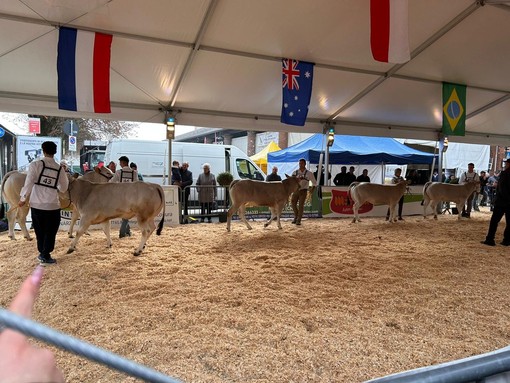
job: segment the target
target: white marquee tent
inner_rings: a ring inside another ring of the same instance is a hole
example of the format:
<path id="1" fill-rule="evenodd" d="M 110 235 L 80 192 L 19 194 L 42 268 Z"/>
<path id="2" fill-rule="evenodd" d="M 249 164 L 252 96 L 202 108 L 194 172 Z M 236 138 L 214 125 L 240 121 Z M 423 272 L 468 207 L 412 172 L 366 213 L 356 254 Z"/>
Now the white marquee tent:
<path id="1" fill-rule="evenodd" d="M 0 8 L 0 111 L 81 117 L 94 117 L 143 122 L 163 122 L 165 109 L 173 110 L 179 124 L 263 131 L 321 132 L 326 121 L 334 121 L 337 134 L 380 136 L 436 140 L 440 129 L 442 108 L 441 81 L 467 84 L 467 125 L 465 137 L 451 137 L 450 141 L 507 145 L 510 139 L 510 51 L 508 42 L 510 19 L 508 1 L 496 0 L 415 0 L 409 2 L 409 28 L 411 61 L 398 65 L 377 62 L 372 59 L 369 41 L 369 0 L 283 0 L 279 1 L 217 0 L 86 0 L 1 0 Z M 58 28 L 62 25 L 112 34 L 111 85 L 112 113 L 106 116 L 57 110 L 56 52 Z M 310 61 L 316 63 L 311 103 L 307 122 L 304 128 L 284 125 L 279 122 L 281 106 L 281 57 Z"/>

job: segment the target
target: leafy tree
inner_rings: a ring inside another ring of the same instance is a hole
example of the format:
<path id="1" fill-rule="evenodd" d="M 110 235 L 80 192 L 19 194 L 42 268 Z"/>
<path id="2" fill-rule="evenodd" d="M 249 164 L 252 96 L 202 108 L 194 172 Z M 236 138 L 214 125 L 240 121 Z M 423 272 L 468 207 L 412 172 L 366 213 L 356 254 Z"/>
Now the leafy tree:
<path id="1" fill-rule="evenodd" d="M 138 125 L 133 123 L 115 121 L 111 120 L 89 119 L 82 119 L 76 118 L 72 121 L 78 125 L 77 146 L 78 151 L 82 147 L 85 140 L 110 140 L 113 138 L 125 138 Z M 68 143 L 67 136 L 64 132 L 64 126 L 66 121 L 71 119 L 64 117 L 29 115 L 27 116 L 40 118 L 41 124 L 41 136 L 62 137 L 65 150 L 68 151 Z"/>

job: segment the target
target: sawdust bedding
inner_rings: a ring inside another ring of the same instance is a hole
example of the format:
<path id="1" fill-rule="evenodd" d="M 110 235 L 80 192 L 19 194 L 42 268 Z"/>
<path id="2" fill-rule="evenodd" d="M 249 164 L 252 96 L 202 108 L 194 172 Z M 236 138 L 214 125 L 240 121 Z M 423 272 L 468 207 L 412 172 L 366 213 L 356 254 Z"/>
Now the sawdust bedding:
<path id="1" fill-rule="evenodd" d="M 98 230 L 81 240 L 75 253 L 65 254 L 70 241 L 64 233 L 59 233 L 54 255 L 59 264 L 47 267 L 34 317 L 38 321 L 132 359 L 187 382 L 358 382 L 396 372 L 488 352 L 508 345 L 510 341 L 509 249 L 503 246 L 489 247 L 480 244 L 487 230 L 491 212 L 485 210 L 459 222 L 454 215 L 440 216 L 438 221 L 408 216 L 405 221 L 390 225 L 380 218 L 366 218 L 358 225 L 346 220 L 308 219 L 299 227 L 283 221 L 283 231 L 273 225 L 264 230 L 262 222 L 254 222 L 251 232 L 241 223 L 235 221 L 230 234 L 223 223 L 187 225 L 165 229 L 160 237 L 152 236 L 144 253 L 139 258 L 132 255 L 141 235 L 135 228 L 133 238 L 114 239 L 113 249 L 107 249 L 104 234 Z M 4 232 L 0 237 L 0 306 L 8 304 L 22 281 L 36 265 L 36 243 L 23 240 L 10 241 Z M 56 349 L 58 362 L 70 382 L 131 382 L 135 379 Z M 501 240 L 502 222 L 497 239 Z"/>

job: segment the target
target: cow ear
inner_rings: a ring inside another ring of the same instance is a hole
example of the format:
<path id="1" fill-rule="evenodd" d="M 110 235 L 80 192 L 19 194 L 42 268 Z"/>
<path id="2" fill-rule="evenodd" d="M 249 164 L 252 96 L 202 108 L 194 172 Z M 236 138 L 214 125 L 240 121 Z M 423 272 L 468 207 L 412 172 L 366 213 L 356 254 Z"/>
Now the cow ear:
<path id="1" fill-rule="evenodd" d="M 289 176 L 289 175 L 285 173 L 286 178 L 290 178 L 292 176 Z"/>
<path id="2" fill-rule="evenodd" d="M 95 166 L 94 169 L 95 172 L 99 174 L 100 172 L 100 168 L 97 166 Z"/>

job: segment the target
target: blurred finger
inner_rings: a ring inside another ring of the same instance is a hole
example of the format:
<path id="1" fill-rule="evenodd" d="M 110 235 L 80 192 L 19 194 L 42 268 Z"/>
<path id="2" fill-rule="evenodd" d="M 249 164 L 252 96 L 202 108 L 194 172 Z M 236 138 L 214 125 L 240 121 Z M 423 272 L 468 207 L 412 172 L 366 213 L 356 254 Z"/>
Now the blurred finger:
<path id="1" fill-rule="evenodd" d="M 37 266 L 32 275 L 25 279 L 25 280 L 9 308 L 13 312 L 20 315 L 30 318 L 32 313 L 33 306 L 37 297 L 39 290 L 43 274 L 43 266 Z"/>

